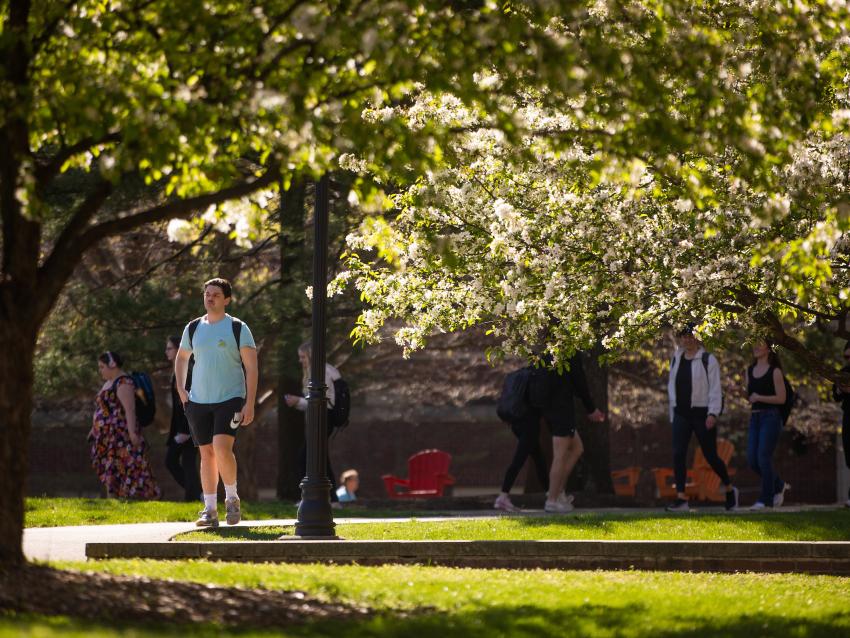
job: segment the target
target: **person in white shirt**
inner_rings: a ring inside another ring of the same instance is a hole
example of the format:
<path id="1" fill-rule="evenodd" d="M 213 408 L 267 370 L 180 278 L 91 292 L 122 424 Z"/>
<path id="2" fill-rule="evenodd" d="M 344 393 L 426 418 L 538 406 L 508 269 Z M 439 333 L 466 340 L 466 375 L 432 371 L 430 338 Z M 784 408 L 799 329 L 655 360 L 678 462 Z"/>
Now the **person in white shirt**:
<path id="1" fill-rule="evenodd" d="M 298 357 L 302 367 L 302 373 L 303 396 L 292 395 L 288 394 L 284 395 L 284 400 L 288 406 L 306 412 L 308 403 L 306 397 L 308 390 L 312 349 L 311 342 L 307 342 L 298 347 Z M 334 429 L 330 415 L 331 408 L 335 405 L 335 396 L 334 381 L 341 378 L 340 372 L 331 364 L 325 363 L 325 383 L 327 387 L 326 399 L 328 403 L 327 436 L 329 439 Z M 339 508 L 339 499 L 337 495 L 335 478 L 330 459 L 329 447 L 328 445 L 327 476 L 332 485 L 331 494 L 332 507 Z M 298 476 L 303 478 L 306 474 L 306 460 L 307 452 L 306 440 L 299 453 L 299 461 Z"/>
<path id="2" fill-rule="evenodd" d="M 673 439 L 673 465 L 677 494 L 676 501 L 667 507 L 667 511 L 689 511 L 688 499 L 685 489 L 687 472 L 686 465 L 688 448 L 692 433 L 696 436 L 706 460 L 720 478 L 726 490 L 726 510 L 734 510 L 738 504 L 738 490 L 731 483 L 726 466 L 717 453 L 717 418 L 722 411 L 723 401 L 719 364 L 715 356 L 705 351 L 693 332 L 693 326 L 689 325 L 678 331 L 679 346 L 672 359 L 668 386 L 669 405 Z"/>

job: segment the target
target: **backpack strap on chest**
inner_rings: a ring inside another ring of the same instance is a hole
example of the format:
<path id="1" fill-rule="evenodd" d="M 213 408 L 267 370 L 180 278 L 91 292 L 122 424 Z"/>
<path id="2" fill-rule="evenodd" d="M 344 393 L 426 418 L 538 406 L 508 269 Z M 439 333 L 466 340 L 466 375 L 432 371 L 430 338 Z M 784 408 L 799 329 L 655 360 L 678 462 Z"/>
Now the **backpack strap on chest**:
<path id="1" fill-rule="evenodd" d="M 202 319 L 202 316 L 191 321 L 188 325 L 188 335 L 190 348 L 193 348 L 193 339 L 194 335 L 197 330 L 200 323 Z"/>

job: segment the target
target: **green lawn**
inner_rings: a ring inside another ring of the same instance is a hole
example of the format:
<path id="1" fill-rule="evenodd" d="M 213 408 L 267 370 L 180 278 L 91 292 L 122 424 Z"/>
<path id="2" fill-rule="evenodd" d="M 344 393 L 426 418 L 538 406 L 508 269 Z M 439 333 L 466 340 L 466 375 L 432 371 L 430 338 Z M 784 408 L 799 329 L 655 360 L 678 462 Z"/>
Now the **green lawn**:
<path id="1" fill-rule="evenodd" d="M 64 567 L 252 588 L 298 589 L 323 599 L 365 604 L 381 612 L 369 619 L 340 623 L 318 622 L 288 629 L 284 635 L 309 637 L 325 635 L 415 637 L 563 636 L 672 638 L 681 636 L 770 637 L 837 636 L 850 635 L 850 579 L 826 576 L 636 572 L 515 571 L 459 569 L 413 566 L 368 567 L 303 565 L 249 565 L 205 562 L 105 561 Z M 120 624 L 92 623 L 61 619 L 0 617 L 0 635 L 54 638 L 72 636 L 220 636 L 221 629 L 206 627 L 159 627 L 137 628 Z M 241 636 L 268 635 L 246 630 L 229 633 Z M 398 613 L 418 609 L 416 614 Z"/>
<path id="2" fill-rule="evenodd" d="M 194 521 L 203 504 L 165 501 L 145 501 L 110 499 L 66 498 L 33 497 L 25 500 L 25 527 L 45 527 L 79 525 L 120 524 L 158 522 L 177 522 Z M 296 509 L 293 503 L 277 501 L 265 501 L 253 502 L 243 501 L 242 506 L 246 518 L 261 520 L 292 518 L 296 517 Z M 350 506 L 336 512 L 336 516 L 372 517 L 399 517 L 421 515 L 421 511 L 370 510 L 357 506 Z"/>
<path id="3" fill-rule="evenodd" d="M 591 539 L 598 540 L 811 540 L 850 541 L 850 510 L 812 512 L 731 515 L 723 514 L 680 515 L 639 513 L 631 514 L 582 514 L 567 516 L 523 517 L 504 517 L 480 520 L 418 521 L 391 523 L 362 523 L 337 525 L 337 533 L 344 538 L 357 540 L 543 540 Z M 197 531 L 181 535 L 176 540 L 274 540 L 282 534 L 292 534 L 293 528 L 258 526 Z"/>

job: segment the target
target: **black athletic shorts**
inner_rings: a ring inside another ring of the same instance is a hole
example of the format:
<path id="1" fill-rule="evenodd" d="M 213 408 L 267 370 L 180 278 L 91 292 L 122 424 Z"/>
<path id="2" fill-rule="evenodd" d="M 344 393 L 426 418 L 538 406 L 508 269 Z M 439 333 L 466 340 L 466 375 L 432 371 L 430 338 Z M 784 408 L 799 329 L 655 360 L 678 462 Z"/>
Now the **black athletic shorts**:
<path id="1" fill-rule="evenodd" d="M 573 437 L 576 432 L 576 426 L 573 411 L 572 398 L 571 396 L 569 402 L 562 400 L 555 400 L 542 411 L 542 415 L 550 430 L 552 436 L 561 437 Z"/>
<path id="2" fill-rule="evenodd" d="M 231 424 L 234 414 L 241 411 L 245 402 L 245 398 L 237 397 L 220 403 L 208 404 L 195 403 L 190 400 L 185 406 L 185 413 L 188 420 L 193 441 L 196 447 L 211 444 L 215 435 L 226 434 L 235 437 L 240 427 L 231 428 Z"/>

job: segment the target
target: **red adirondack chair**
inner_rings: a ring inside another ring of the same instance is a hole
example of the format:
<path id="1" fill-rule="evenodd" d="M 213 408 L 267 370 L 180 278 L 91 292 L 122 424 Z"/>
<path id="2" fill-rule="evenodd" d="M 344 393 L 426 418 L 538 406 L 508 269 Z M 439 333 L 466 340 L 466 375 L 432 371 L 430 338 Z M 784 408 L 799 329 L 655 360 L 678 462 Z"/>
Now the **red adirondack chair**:
<path id="1" fill-rule="evenodd" d="M 404 479 L 388 474 L 382 476 L 388 496 L 392 498 L 426 498 L 441 497 L 446 486 L 454 484 L 455 480 L 448 472 L 451 460 L 451 454 L 435 449 L 419 451 L 408 459 L 408 478 Z M 397 491 L 396 487 L 408 488 L 404 491 Z"/>

